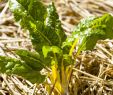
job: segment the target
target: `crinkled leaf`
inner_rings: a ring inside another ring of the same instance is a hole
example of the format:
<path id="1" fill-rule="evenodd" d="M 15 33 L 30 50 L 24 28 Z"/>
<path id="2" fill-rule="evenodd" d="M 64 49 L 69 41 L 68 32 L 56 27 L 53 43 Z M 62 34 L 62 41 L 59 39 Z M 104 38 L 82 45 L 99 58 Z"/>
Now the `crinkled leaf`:
<path id="1" fill-rule="evenodd" d="M 52 45 L 61 47 L 63 41 L 65 40 L 66 36 L 63 31 L 61 27 L 61 22 L 59 20 L 58 13 L 57 15 L 56 10 L 54 4 L 53 3 L 49 5 L 47 9 L 47 15 L 45 21 L 45 25 L 46 29 L 45 32 L 46 30 L 45 34 L 51 41 Z"/>
<path id="2" fill-rule="evenodd" d="M 106 14 L 100 17 L 91 17 L 81 20 L 81 21 L 75 29 L 71 36 L 69 36 L 66 40 L 63 45 L 63 47 L 67 47 L 67 46 L 71 48 L 71 46 L 73 46 L 75 40 L 78 40 L 78 51 L 86 50 L 90 50 L 94 48 L 95 45 L 98 40 L 102 40 L 104 39 L 111 38 L 109 39 L 113 38 L 113 18 L 110 14 Z"/>
<path id="3" fill-rule="evenodd" d="M 14 16 L 17 22 L 18 20 L 24 29 L 25 28 L 29 30 L 31 38 L 33 44 L 36 49 L 41 50 L 41 46 L 42 48 L 43 44 L 45 44 L 49 45 L 50 43 L 50 42 L 44 34 L 43 36 L 44 29 L 45 25 L 44 27 L 44 23 L 43 21 L 45 20 L 39 20 L 39 18 L 43 18 L 44 19 L 45 14 L 46 16 L 46 9 L 40 1 L 36 0 L 10 0 L 10 8 L 14 14 Z M 31 5 L 32 6 L 34 6 L 37 8 L 32 9 Z M 35 15 L 36 13 L 39 16 L 35 17 Z M 32 14 L 32 12 L 35 13 L 35 14 Z M 40 11 L 42 12 L 39 12 Z M 42 13 L 43 12 L 45 13 Z"/>
<path id="4" fill-rule="evenodd" d="M 36 0 L 10 0 L 10 8 L 14 14 L 15 17 L 17 21 L 20 21 L 21 25 L 25 28 L 29 30 L 31 37 L 31 39 L 35 49 L 39 52 L 41 52 L 43 46 L 46 45 L 53 45 L 58 46 L 60 47 L 62 43 L 65 39 L 66 36 L 65 35 L 63 31 L 62 32 L 61 24 L 59 20 L 58 16 L 56 12 L 56 10 L 53 3 L 48 6 L 47 8 L 43 6 L 43 5 L 40 1 Z"/>
<path id="5" fill-rule="evenodd" d="M 20 76 L 32 82 L 32 83 L 36 83 L 39 82 L 39 83 L 44 81 L 45 77 L 46 76 L 41 75 L 39 71 L 35 70 L 26 64 L 25 62 L 12 58 L 1 56 L 0 57 L 0 73 L 5 73 L 11 75 L 12 74 Z"/>
<path id="6" fill-rule="evenodd" d="M 21 60 L 22 60 L 30 67 L 35 70 L 39 71 L 43 69 L 45 67 L 43 62 L 42 62 L 41 58 L 39 54 L 35 52 L 31 52 L 26 50 L 18 50 L 17 49 L 16 54 L 20 56 Z"/>
<path id="7" fill-rule="evenodd" d="M 15 17 L 18 22 L 20 20 L 25 17 L 22 16 L 26 16 L 27 13 L 27 16 L 29 16 L 36 21 L 44 21 L 44 19 L 46 12 L 46 7 L 39 1 L 41 0 L 10 0 L 10 8 L 14 13 Z"/>

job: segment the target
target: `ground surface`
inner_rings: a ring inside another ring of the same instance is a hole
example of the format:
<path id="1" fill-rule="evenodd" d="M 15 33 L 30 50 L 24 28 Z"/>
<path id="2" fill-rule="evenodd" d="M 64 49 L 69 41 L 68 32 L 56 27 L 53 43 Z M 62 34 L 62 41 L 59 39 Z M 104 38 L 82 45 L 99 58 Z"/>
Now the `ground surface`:
<path id="1" fill-rule="evenodd" d="M 78 95 L 113 95 L 113 40 L 108 40 L 108 39 L 103 41 L 99 41 L 96 46 L 94 51 L 88 51 L 81 54 L 78 58 L 78 63 L 80 63 L 80 64 L 79 68 L 75 68 L 76 73 L 74 74 L 77 75 L 77 82 L 73 83 L 72 84 L 73 88 L 76 88 L 76 93 L 73 94 Z M 55 5 L 57 9 L 60 19 L 62 23 L 62 26 L 68 36 L 70 34 L 74 27 L 76 25 L 79 23 L 80 19 L 90 16 L 94 15 L 99 16 L 105 13 L 109 13 L 113 15 L 113 1 L 111 0 L 55 0 Z M 22 31 L 24 31 L 20 26 L 19 24 L 14 21 L 14 18 L 12 14 L 9 10 L 8 7 L 7 0 L 1 0 L 0 5 L 0 55 L 5 55 L 9 56 L 14 57 L 14 54 L 11 52 L 21 48 L 30 50 L 33 48 L 29 39 L 28 32 L 26 33 Z M 0 91 L 0 95 L 47 95 L 43 93 L 45 93 L 44 87 L 40 84 L 36 89 L 36 86 L 25 80 L 23 80 L 14 76 L 9 76 L 1 74 Z M 50 0 L 43 0 L 44 3 L 47 4 L 52 1 Z"/>

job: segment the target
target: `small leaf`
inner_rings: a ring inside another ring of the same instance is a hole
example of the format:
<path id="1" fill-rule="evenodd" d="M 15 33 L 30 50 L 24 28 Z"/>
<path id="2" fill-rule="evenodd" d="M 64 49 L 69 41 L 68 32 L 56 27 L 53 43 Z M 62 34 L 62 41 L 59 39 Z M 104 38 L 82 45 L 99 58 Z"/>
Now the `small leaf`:
<path id="1" fill-rule="evenodd" d="M 65 54 L 64 53 L 63 58 L 64 67 L 74 64 L 74 60 L 71 58 L 73 57 L 67 54 Z"/>
<path id="2" fill-rule="evenodd" d="M 44 57 L 47 57 L 47 54 L 50 52 L 54 53 L 55 55 L 55 53 L 60 54 L 62 54 L 62 50 L 56 46 L 43 46 L 42 50 Z"/>

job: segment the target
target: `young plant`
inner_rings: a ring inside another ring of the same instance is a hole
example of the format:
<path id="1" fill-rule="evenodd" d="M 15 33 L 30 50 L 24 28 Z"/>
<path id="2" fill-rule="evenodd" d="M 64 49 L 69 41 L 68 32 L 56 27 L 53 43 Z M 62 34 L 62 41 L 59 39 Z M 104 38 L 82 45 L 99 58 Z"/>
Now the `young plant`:
<path id="1" fill-rule="evenodd" d="M 49 94 L 58 95 L 68 95 L 70 94 L 69 89 L 69 85 L 72 72 L 72 68 L 74 67 L 74 58 L 72 58 L 75 47 L 79 47 L 75 50 L 78 52 L 74 56 L 78 56 L 81 51 L 85 50 L 89 50 L 93 49 L 97 41 L 101 39 L 112 38 L 113 36 L 113 27 L 112 29 L 113 23 L 113 18 L 110 14 L 106 14 L 101 17 L 90 17 L 82 20 L 74 30 L 71 36 L 67 37 L 66 36 L 61 26 L 61 22 L 59 20 L 54 4 L 52 3 L 48 6 L 44 6 L 41 2 L 40 0 L 9 0 L 10 8 L 14 15 L 15 16 L 15 20 L 19 22 L 23 28 L 28 29 L 30 33 L 30 35 L 31 41 L 35 50 L 35 52 L 31 52 L 26 50 L 17 50 L 16 53 L 19 57 L 19 59 L 10 58 L 5 56 L 0 56 L 0 71 L 1 73 L 5 73 L 9 75 L 13 75 L 12 74 L 20 76 L 32 82 L 33 83 L 41 83 L 45 82 L 45 85 Z M 43 75 L 39 72 L 43 69 L 47 70 L 47 75 Z M 47 81 L 49 78 L 49 82 Z"/>

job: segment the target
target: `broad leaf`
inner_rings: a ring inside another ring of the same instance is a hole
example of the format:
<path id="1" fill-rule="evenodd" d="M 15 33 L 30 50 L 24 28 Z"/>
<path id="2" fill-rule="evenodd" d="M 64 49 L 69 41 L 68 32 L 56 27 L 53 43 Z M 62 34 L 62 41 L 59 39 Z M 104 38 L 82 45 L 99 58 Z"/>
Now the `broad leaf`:
<path id="1" fill-rule="evenodd" d="M 109 39 L 113 38 L 113 18 L 110 14 L 106 14 L 100 17 L 91 17 L 81 20 L 81 21 L 78 25 L 74 30 L 71 36 L 69 36 L 66 40 L 63 45 L 63 47 L 67 47 L 67 46 L 71 48 L 72 48 L 73 45 L 76 40 L 79 42 L 77 42 L 78 46 L 78 52 L 82 51 L 83 50 L 91 50 L 93 49 L 95 45 L 98 40 L 102 40 L 104 39 L 111 38 Z"/>
<path id="2" fill-rule="evenodd" d="M 33 83 L 37 83 L 38 82 L 39 83 L 44 81 L 45 77 L 46 76 L 41 75 L 39 71 L 35 70 L 29 66 L 24 62 L 23 61 L 11 58 L 2 56 L 0 56 L 0 73 L 5 73 L 9 75 L 10 75 L 14 74 L 22 77 L 32 82 Z"/>
<path id="3" fill-rule="evenodd" d="M 31 37 L 31 39 L 35 49 L 39 52 L 41 52 L 43 46 L 46 45 L 52 45 L 60 47 L 61 46 L 63 41 L 64 41 L 66 37 L 63 31 L 62 32 L 61 24 L 59 20 L 58 16 L 56 12 L 56 10 L 53 3 L 48 6 L 49 7 L 44 7 L 42 3 L 40 2 L 42 1 L 34 0 L 10 0 L 10 8 L 14 14 L 15 17 L 17 21 L 20 21 L 21 25 L 25 28 L 29 30 Z"/>

